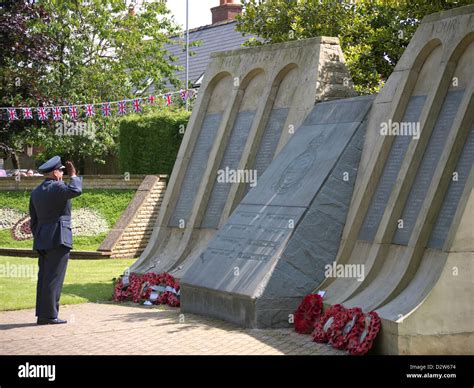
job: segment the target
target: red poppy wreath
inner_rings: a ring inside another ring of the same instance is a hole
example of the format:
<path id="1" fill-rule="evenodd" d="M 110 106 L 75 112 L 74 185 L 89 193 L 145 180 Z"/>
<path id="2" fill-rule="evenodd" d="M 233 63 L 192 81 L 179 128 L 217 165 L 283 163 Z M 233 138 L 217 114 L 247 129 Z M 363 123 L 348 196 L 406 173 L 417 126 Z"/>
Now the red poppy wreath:
<path id="1" fill-rule="evenodd" d="M 349 340 L 349 336 L 353 334 L 355 331 L 359 332 L 360 327 L 356 324 L 359 318 L 364 315 L 362 310 L 357 307 L 353 308 L 344 310 L 339 313 L 340 317 L 338 323 L 335 322 L 331 327 L 331 335 L 329 339 L 329 343 L 336 349 L 346 349 Z"/>
<path id="2" fill-rule="evenodd" d="M 131 274 L 128 276 L 123 276 L 118 279 L 115 285 L 114 290 L 113 300 L 118 301 L 131 300 L 136 303 L 148 300 L 148 304 L 167 304 L 173 307 L 179 307 L 180 303 L 179 292 L 180 287 L 179 283 L 174 277 L 167 273 L 156 274 L 154 273 L 147 273 L 143 275 Z M 154 298 L 151 297 L 153 293 Z"/>
<path id="3" fill-rule="evenodd" d="M 298 307 L 294 315 L 294 321 L 295 331 L 302 334 L 310 334 L 312 331 L 315 323 L 320 316 L 322 311 L 322 296 L 315 294 L 311 294 L 306 296 Z"/>
<path id="4" fill-rule="evenodd" d="M 328 308 L 320 319 L 315 323 L 314 329 L 312 333 L 313 341 L 320 343 L 324 343 L 328 342 L 332 335 L 333 331 L 345 323 L 344 319 L 345 315 L 345 309 L 341 304 L 337 304 Z"/>
<path id="5" fill-rule="evenodd" d="M 347 351 L 352 355 L 364 355 L 369 351 L 373 344 L 374 340 L 381 328 L 381 321 L 377 313 L 372 311 L 367 314 L 359 316 L 356 320 L 357 329 L 352 330 L 348 336 Z"/>

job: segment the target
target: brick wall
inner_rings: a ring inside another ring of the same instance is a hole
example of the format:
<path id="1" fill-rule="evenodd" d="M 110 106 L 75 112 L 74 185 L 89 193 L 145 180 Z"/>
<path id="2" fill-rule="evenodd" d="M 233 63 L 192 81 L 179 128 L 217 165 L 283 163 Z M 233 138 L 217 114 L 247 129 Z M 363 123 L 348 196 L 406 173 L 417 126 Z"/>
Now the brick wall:
<path id="1" fill-rule="evenodd" d="M 138 189 L 136 194 L 123 214 L 102 244 L 97 250 L 107 252 L 111 252 L 111 257 L 116 258 L 124 258 L 139 257 L 147 245 L 152 233 L 166 189 L 166 176 L 146 176 Z"/>
<path id="2" fill-rule="evenodd" d="M 86 189 L 132 189 L 137 190 L 146 176 L 144 175 L 132 175 L 128 176 L 120 175 L 83 175 L 83 187 Z M 44 177 L 19 177 L 19 181 L 12 177 L 0 177 L 0 191 L 29 191 L 33 189 L 43 181 Z M 159 177 L 165 178 L 167 175 L 159 175 Z M 64 181 L 68 181 L 67 176 Z"/>

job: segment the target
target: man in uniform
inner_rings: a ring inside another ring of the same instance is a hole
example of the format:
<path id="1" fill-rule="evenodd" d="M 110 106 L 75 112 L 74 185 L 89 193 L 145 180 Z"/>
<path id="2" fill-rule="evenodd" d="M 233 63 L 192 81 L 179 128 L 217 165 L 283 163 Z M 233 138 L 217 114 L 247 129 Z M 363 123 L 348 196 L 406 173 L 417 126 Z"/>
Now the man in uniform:
<path id="1" fill-rule="evenodd" d="M 37 321 L 39 325 L 68 323 L 58 318 L 59 302 L 70 252 L 72 247 L 71 210 L 71 199 L 78 196 L 82 193 L 82 179 L 77 177 L 75 168 L 70 161 L 66 162 L 66 167 L 62 166 L 60 156 L 55 156 L 39 167 L 38 171 L 44 174 L 46 179 L 31 192 L 29 211 L 31 219 L 31 228 L 34 239 L 33 249 L 38 251 L 39 257 L 39 266 L 36 303 L 36 311 Z M 63 171 L 65 167 L 71 180 L 69 185 L 63 182 Z"/>

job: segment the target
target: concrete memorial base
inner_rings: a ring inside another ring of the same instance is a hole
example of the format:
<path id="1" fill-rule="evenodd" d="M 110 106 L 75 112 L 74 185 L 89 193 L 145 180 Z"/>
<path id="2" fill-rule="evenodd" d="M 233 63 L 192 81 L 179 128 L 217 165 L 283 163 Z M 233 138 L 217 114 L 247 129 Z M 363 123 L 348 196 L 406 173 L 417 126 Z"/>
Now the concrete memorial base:
<path id="1" fill-rule="evenodd" d="M 302 125 L 294 134 L 288 143 L 263 174 L 255 188 L 251 189 L 201 255 L 197 257 L 182 279 L 181 286 L 181 311 L 210 315 L 249 327 L 286 327 L 290 325 L 289 319 L 304 295 L 310 292 L 315 282 L 321 282 L 324 277 L 324 266 L 334 261 L 349 205 L 362 147 L 365 127 L 365 118 L 373 101 L 373 97 L 359 97 L 316 104 Z"/>

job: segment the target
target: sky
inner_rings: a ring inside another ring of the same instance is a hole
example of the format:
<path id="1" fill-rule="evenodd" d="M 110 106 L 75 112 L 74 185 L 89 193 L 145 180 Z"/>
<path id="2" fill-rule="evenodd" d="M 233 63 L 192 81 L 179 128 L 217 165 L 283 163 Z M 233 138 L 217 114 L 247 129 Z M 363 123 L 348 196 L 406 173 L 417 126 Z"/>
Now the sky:
<path id="1" fill-rule="evenodd" d="M 190 29 L 205 25 L 212 24 L 212 16 L 210 8 L 220 5 L 220 0 L 188 0 L 189 6 L 189 27 Z M 173 15 L 177 23 L 182 25 L 183 29 L 185 28 L 186 16 L 186 0 L 167 0 L 167 4 Z M 235 1 L 236 3 L 240 3 L 239 1 Z"/>

